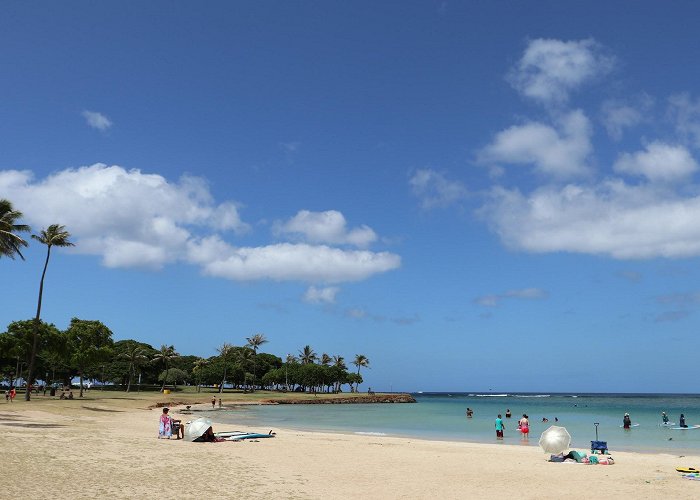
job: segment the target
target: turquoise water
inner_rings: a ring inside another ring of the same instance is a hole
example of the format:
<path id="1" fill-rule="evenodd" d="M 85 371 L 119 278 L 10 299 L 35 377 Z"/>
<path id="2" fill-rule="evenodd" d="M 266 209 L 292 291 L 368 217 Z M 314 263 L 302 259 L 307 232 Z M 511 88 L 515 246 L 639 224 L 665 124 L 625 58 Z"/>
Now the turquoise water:
<path id="1" fill-rule="evenodd" d="M 541 432 L 551 425 L 565 426 L 572 436 L 573 447 L 587 449 L 596 437 L 594 422 L 598 422 L 598 440 L 607 441 L 610 451 L 632 451 L 700 454 L 700 430 L 673 430 L 661 427 L 661 411 L 666 411 L 672 422 L 678 423 L 680 414 L 685 413 L 687 425 L 700 424 L 700 395 L 580 394 L 454 394 L 432 393 L 428 394 L 414 394 L 417 404 L 300 405 L 249 406 L 209 412 L 215 420 L 246 428 L 257 427 L 267 430 L 278 427 L 293 429 L 372 434 L 430 439 L 479 442 L 495 442 L 494 420 L 499 412 L 503 415 L 506 426 L 504 443 L 536 446 Z M 528 414 L 531 425 L 529 442 L 524 442 L 517 430 L 517 422 L 524 412 Z M 630 430 L 621 429 L 624 412 L 630 413 L 633 422 L 640 425 Z M 473 418 L 467 419 L 464 412 L 468 406 L 474 410 Z M 509 407 L 514 417 L 505 420 L 505 411 Z M 542 417 L 547 417 L 550 421 L 543 424 Z"/>

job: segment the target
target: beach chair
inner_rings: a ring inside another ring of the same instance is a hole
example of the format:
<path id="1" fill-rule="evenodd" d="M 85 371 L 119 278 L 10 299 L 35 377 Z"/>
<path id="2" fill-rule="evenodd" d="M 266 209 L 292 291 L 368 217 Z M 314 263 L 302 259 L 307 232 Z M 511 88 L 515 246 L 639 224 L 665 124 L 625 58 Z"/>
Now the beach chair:
<path id="1" fill-rule="evenodd" d="M 591 454 L 608 454 L 607 442 L 605 441 L 592 440 L 591 443 Z"/>

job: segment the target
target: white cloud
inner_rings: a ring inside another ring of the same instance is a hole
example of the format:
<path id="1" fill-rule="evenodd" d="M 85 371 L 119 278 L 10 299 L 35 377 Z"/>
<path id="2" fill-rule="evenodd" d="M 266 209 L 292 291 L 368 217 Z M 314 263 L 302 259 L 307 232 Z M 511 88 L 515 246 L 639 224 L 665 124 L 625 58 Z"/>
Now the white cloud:
<path id="1" fill-rule="evenodd" d="M 237 234 L 246 232 L 250 227 L 240 219 L 235 202 L 215 204 L 205 180 L 194 177 L 184 177 L 177 183 L 170 182 L 161 176 L 115 166 L 96 165 L 60 171 L 42 180 L 35 180 L 30 172 L 12 170 L 0 171 L 0 197 L 8 197 L 24 214 L 26 221 L 36 228 L 55 223 L 65 224 L 77 246 L 71 251 L 102 257 L 103 264 L 109 267 L 142 267 L 158 269 L 168 263 L 187 262 L 200 266 L 206 274 L 236 280 L 295 280 L 314 283 L 334 283 L 363 280 L 375 274 L 399 268 L 401 261 L 400 256 L 386 252 L 353 251 L 319 245 L 285 243 L 258 247 L 235 247 L 223 240 L 217 231 L 233 230 Z M 335 222 L 336 230 L 318 233 L 334 236 L 345 242 L 364 244 L 376 238 L 373 232 L 361 228 L 351 231 L 344 230 L 344 218 L 337 212 L 327 212 Z M 317 289 L 318 300 L 334 298 L 333 288 Z"/>
<path id="2" fill-rule="evenodd" d="M 686 93 L 674 94 L 669 99 L 669 112 L 675 123 L 676 130 L 684 140 L 688 141 L 694 148 L 700 148 L 700 98 L 693 100 L 690 94 Z"/>
<path id="3" fill-rule="evenodd" d="M 614 59 L 603 53 L 603 47 L 592 39 L 573 41 L 565 41 L 550 39 L 537 39 L 529 42 L 521 59 L 509 74 L 509 81 L 513 87 L 527 97 L 545 104 L 556 104 L 566 102 L 571 92 L 585 83 L 609 72 L 614 67 Z"/>
<path id="4" fill-rule="evenodd" d="M 101 113 L 92 111 L 84 110 L 81 115 L 85 118 L 87 124 L 91 127 L 99 130 L 104 131 L 108 129 L 113 125 L 110 119 Z"/>
<path id="5" fill-rule="evenodd" d="M 241 221 L 235 205 L 231 202 L 215 205 L 204 181 L 193 177 L 183 177 L 179 183 L 171 183 L 161 176 L 153 174 L 145 174 L 138 170 L 125 170 L 120 166 L 95 165 L 60 171 L 36 182 L 30 172 L 0 171 L 0 192 L 10 195 L 16 205 L 21 207 L 31 225 L 42 227 L 55 223 L 64 224 L 79 242 L 75 252 L 102 256 L 104 264 L 109 267 L 127 267 L 138 266 L 156 268 L 177 260 L 183 255 L 184 245 L 191 236 L 191 230 L 198 228 L 222 230 L 231 229 L 239 233 L 247 230 L 249 226 Z"/>
<path id="6" fill-rule="evenodd" d="M 339 292 L 340 288 L 336 287 L 326 287 L 318 288 L 314 286 L 310 286 L 305 293 L 303 299 L 306 302 L 316 304 L 324 303 L 329 304 L 335 303 L 337 293 Z"/>
<path id="7" fill-rule="evenodd" d="M 306 210 L 302 210 L 289 220 L 283 223 L 278 222 L 273 229 L 277 235 L 290 235 L 300 237 L 311 243 L 344 244 L 348 244 L 360 247 L 366 247 L 377 239 L 375 232 L 366 225 L 350 230 L 346 227 L 346 220 L 342 213 L 332 210 L 321 212 L 313 212 Z"/>
<path id="8" fill-rule="evenodd" d="M 494 141 L 480 152 L 479 161 L 483 163 L 522 164 L 533 165 L 538 172 L 544 175 L 565 178 L 585 174 L 590 172 L 586 162 L 592 148 L 590 143 L 591 129 L 589 120 L 581 110 L 575 110 L 560 117 L 557 121 L 557 128 L 537 122 L 530 122 L 523 125 L 513 126 L 496 134 Z"/>
<path id="9" fill-rule="evenodd" d="M 412 187 L 413 193 L 421 199 L 421 206 L 426 209 L 438 207 L 446 207 L 466 197 L 468 193 L 464 185 L 457 181 L 450 181 L 442 174 L 430 169 L 418 169 L 411 177 L 409 182 Z"/>
<path id="10" fill-rule="evenodd" d="M 544 290 L 537 288 L 526 288 L 524 289 L 520 289 L 510 290 L 500 294 L 493 294 L 481 296 L 473 300 L 475 304 L 485 307 L 494 307 L 499 306 L 502 301 L 508 299 L 531 300 L 536 300 L 548 298 L 548 293 Z"/>
<path id="11" fill-rule="evenodd" d="M 265 279 L 281 281 L 304 281 L 316 283 L 335 283 L 364 280 L 374 274 L 385 272 L 400 267 L 401 258 L 397 255 L 386 252 L 375 252 L 334 248 L 323 245 L 315 246 L 304 244 L 283 243 L 259 247 L 233 247 L 215 236 L 188 243 L 188 253 L 190 261 L 200 264 L 206 274 L 241 281 Z"/>
<path id="12" fill-rule="evenodd" d="M 608 134 L 611 138 L 617 141 L 621 140 L 625 130 L 645 122 L 649 121 L 648 115 L 653 105 L 653 100 L 648 95 L 643 95 L 631 104 L 615 100 L 608 100 L 604 102 L 601 108 L 602 120 Z"/>
<path id="13" fill-rule="evenodd" d="M 568 185 L 562 188 L 551 186 L 542 187 L 528 195 L 498 187 L 493 189 L 491 201 L 480 212 L 506 245 L 513 248 L 533 252 L 568 252 L 607 255 L 619 259 L 637 259 L 659 257 L 694 257 L 700 254 L 700 196 L 680 196 L 650 184 L 631 186 L 618 179 L 591 186 Z"/>
<path id="14" fill-rule="evenodd" d="M 624 153 L 619 156 L 613 167 L 616 172 L 626 174 L 643 176 L 652 181 L 671 182 L 685 180 L 698 169 L 698 165 L 685 147 L 667 144 L 659 142 L 654 142 L 646 146 L 646 150 L 633 153 Z"/>

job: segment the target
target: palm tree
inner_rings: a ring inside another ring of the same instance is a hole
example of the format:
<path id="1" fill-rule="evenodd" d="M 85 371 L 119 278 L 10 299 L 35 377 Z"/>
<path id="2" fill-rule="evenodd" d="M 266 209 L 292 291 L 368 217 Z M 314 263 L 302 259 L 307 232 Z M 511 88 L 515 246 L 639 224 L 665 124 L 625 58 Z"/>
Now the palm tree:
<path id="1" fill-rule="evenodd" d="M 310 346 L 311 345 L 306 345 L 303 350 L 299 351 L 299 357 L 301 364 L 310 364 L 314 362 L 317 358 L 316 354 Z"/>
<path id="2" fill-rule="evenodd" d="M 160 390 L 162 392 L 164 391 L 166 382 L 168 378 L 168 374 L 170 366 L 171 361 L 180 356 L 175 350 L 173 345 L 168 346 L 166 345 L 161 345 L 159 351 L 154 355 L 153 362 L 157 363 L 162 362 L 165 368 L 165 375 L 163 379 L 163 384 Z"/>
<path id="3" fill-rule="evenodd" d="M 43 291 L 45 277 L 50 257 L 52 247 L 71 247 L 75 245 L 69 241 L 70 233 L 65 230 L 65 226 L 57 224 L 53 224 L 42 230 L 39 235 L 32 235 L 32 238 L 47 246 L 47 254 L 40 282 L 37 312 L 34 321 L 33 343 L 28 371 L 27 384 L 28 388 L 34 381 L 34 371 L 38 341 Z M 30 401 L 30 392 L 28 389 L 25 394 L 25 401 Z"/>
<path id="4" fill-rule="evenodd" d="M 363 367 L 368 367 L 369 369 L 369 359 L 364 355 L 360 354 L 356 354 L 354 359 L 352 363 L 353 364 L 358 367 L 357 374 L 358 376 L 360 373 L 360 368 Z M 357 392 L 357 384 L 356 383 L 355 392 Z"/>
<path id="5" fill-rule="evenodd" d="M 343 372 L 347 371 L 347 367 L 343 356 L 338 355 L 334 355 L 332 359 L 334 367 Z M 340 387 L 342 382 L 339 378 L 336 382 L 334 390 L 336 393 L 340 391 Z"/>
<path id="6" fill-rule="evenodd" d="M 16 224 L 16 221 L 24 215 L 21 212 L 14 210 L 10 201 L 6 199 L 0 199 L 0 257 L 5 256 L 14 259 L 15 255 L 19 255 L 22 260 L 25 260 L 19 248 L 28 246 L 27 242 L 15 233 L 20 232 L 26 232 L 30 231 L 30 227 L 23 224 Z"/>
<path id="7" fill-rule="evenodd" d="M 332 359 L 327 353 L 323 353 L 321 357 L 320 364 L 323 366 L 329 366 L 332 360 Z"/>
<path id="8" fill-rule="evenodd" d="M 130 342 L 127 347 L 127 351 L 118 356 L 128 362 L 128 383 L 126 392 L 130 392 L 130 387 L 132 380 L 132 376 L 134 376 L 136 367 L 144 364 L 148 359 L 145 353 L 145 349 L 140 346 L 135 342 Z"/>
<path id="9" fill-rule="evenodd" d="M 252 348 L 254 352 L 253 363 L 253 388 L 255 388 L 256 372 L 256 363 L 257 351 L 260 346 L 268 341 L 262 333 L 258 333 L 249 338 L 246 338 L 247 342 L 247 347 Z"/>
<path id="10" fill-rule="evenodd" d="M 287 354 L 286 359 L 286 363 L 290 364 L 295 363 L 298 361 L 296 357 L 297 356 L 295 356 L 291 354 Z"/>
<path id="11" fill-rule="evenodd" d="M 199 358 L 194 362 L 192 371 L 195 373 L 197 382 L 197 392 L 200 392 L 201 388 L 201 372 L 208 362 L 205 358 Z"/>
<path id="12" fill-rule="evenodd" d="M 223 393 L 224 382 L 225 384 L 226 379 L 228 364 L 231 358 L 235 352 L 232 344 L 224 342 L 221 346 L 217 348 L 218 353 L 223 362 L 224 366 L 223 378 L 219 388 L 219 393 Z"/>

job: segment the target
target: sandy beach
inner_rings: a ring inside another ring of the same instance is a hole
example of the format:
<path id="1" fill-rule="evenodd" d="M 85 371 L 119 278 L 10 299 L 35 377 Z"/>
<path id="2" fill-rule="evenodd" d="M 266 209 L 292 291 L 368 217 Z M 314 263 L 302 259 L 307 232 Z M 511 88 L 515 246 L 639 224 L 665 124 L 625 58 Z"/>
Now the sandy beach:
<path id="1" fill-rule="evenodd" d="M 5 473 L 1 496 L 8 498 L 201 498 L 560 498 L 564 495 L 601 496 L 608 498 L 700 498 L 700 481 L 685 480 L 674 469 L 679 466 L 700 466 L 700 455 L 682 457 L 664 454 L 612 453 L 617 463 L 611 466 L 548 463 L 538 447 L 434 441 L 401 438 L 305 432 L 275 428 L 278 437 L 252 442 L 192 443 L 179 440 L 157 440 L 159 410 L 148 407 L 165 398 L 159 395 L 103 395 L 92 392 L 83 400 L 38 399 L 29 403 L 21 401 L 0 405 L 0 443 Z M 271 429 L 234 429 L 229 426 L 215 426 L 215 430 L 253 430 L 266 432 Z M 175 408 L 172 415 L 187 421 L 192 415 L 177 415 L 182 408 Z"/>

